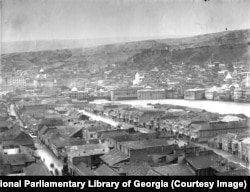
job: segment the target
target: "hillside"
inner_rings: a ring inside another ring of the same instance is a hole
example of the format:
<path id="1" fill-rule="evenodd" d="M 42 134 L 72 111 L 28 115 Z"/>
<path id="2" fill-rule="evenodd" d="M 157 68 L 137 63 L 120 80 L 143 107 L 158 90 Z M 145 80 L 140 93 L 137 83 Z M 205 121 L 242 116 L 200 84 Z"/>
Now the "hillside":
<path id="1" fill-rule="evenodd" d="M 51 50 L 32 52 L 2 54 L 2 71 L 11 71 L 15 67 L 18 69 L 27 69 L 31 66 L 48 66 L 49 68 L 56 69 L 59 67 L 72 65 L 87 69 L 97 68 L 108 64 L 117 63 L 123 65 L 129 66 L 136 69 L 151 69 L 155 66 L 162 68 L 166 68 L 169 62 L 184 62 L 190 64 L 196 64 L 203 65 L 211 59 L 227 63 L 241 60 L 246 61 L 250 61 L 250 54 L 249 50 L 250 42 L 250 30 L 227 31 L 219 33 L 209 34 L 185 38 L 173 39 L 165 39 L 142 41 L 104 45 L 88 48 L 67 49 L 59 50 Z"/>

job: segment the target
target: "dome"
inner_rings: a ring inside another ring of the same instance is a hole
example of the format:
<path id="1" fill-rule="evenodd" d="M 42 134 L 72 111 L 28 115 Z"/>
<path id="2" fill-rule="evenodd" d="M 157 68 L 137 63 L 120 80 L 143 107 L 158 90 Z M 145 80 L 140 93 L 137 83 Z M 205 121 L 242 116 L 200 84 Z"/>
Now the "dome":
<path id="1" fill-rule="evenodd" d="M 75 87 L 74 87 L 70 90 L 73 92 L 75 92 L 79 90 Z"/>
<path id="2" fill-rule="evenodd" d="M 39 72 L 42 73 L 44 73 L 44 69 L 42 67 Z"/>
<path id="3" fill-rule="evenodd" d="M 232 75 L 231 77 L 230 73 L 228 73 L 225 79 L 232 79 Z"/>

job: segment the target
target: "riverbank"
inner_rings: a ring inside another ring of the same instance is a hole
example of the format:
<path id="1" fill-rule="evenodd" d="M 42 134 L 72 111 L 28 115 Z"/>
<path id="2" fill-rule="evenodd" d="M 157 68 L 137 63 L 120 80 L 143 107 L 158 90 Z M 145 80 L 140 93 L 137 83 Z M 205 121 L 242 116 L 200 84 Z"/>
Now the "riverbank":
<path id="1" fill-rule="evenodd" d="M 220 101 L 200 100 L 193 100 L 173 99 L 167 99 L 163 100 L 128 100 L 116 101 L 100 100 L 96 100 L 90 103 L 102 104 L 100 103 L 111 103 L 128 104 L 134 106 L 145 107 L 149 107 L 151 106 L 147 104 L 158 104 L 156 103 L 162 104 L 166 104 L 179 105 L 183 106 L 196 108 L 203 109 L 207 111 L 222 114 L 243 114 L 249 117 L 250 117 L 250 104 L 248 103 L 244 103 L 226 102 Z"/>

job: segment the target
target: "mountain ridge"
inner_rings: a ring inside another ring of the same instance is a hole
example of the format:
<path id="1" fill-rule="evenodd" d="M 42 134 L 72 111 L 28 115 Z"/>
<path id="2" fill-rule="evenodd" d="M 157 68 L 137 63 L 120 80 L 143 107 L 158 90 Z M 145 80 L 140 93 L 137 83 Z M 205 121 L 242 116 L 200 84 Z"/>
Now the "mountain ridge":
<path id="1" fill-rule="evenodd" d="M 115 63 L 128 66 L 137 69 L 146 68 L 150 69 L 154 66 L 167 67 L 169 62 L 183 62 L 193 64 L 200 64 L 202 65 L 212 59 L 230 63 L 234 61 L 244 60 L 248 62 L 250 59 L 250 53 L 249 49 L 250 43 L 250 29 L 242 30 L 228 31 L 183 38 L 173 39 L 161 39 L 141 41 L 110 44 L 102 45 L 93 47 L 55 50 L 49 50 L 33 52 L 14 53 L 2 54 L 3 71 L 10 71 L 12 67 L 28 69 L 32 65 L 43 66 L 47 66 L 50 68 L 56 69 L 59 62 L 61 67 L 70 65 L 79 67 L 96 69 L 104 65 Z"/>

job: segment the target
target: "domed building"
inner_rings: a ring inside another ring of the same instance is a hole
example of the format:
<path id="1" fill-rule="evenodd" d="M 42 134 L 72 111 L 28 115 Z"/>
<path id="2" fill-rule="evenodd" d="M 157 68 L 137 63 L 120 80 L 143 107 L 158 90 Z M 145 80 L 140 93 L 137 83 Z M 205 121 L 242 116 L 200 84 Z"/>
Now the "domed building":
<path id="1" fill-rule="evenodd" d="M 71 92 L 77 92 L 79 90 L 75 87 L 74 86 L 71 90 Z"/>
<path id="2" fill-rule="evenodd" d="M 41 68 L 39 72 L 36 76 L 34 81 L 34 85 L 37 87 L 53 87 L 53 81 L 52 81 L 47 78 L 47 74 L 45 72 L 43 68 Z"/>
<path id="3" fill-rule="evenodd" d="M 233 78 L 232 77 L 230 73 L 228 72 L 224 80 L 226 84 L 227 85 L 231 85 L 232 83 Z"/>
<path id="4" fill-rule="evenodd" d="M 89 93 L 86 91 L 77 91 L 79 90 L 75 87 L 71 87 L 73 88 L 69 91 L 66 91 L 62 93 L 65 97 L 68 97 L 72 99 L 83 100 L 89 100 L 90 98 Z"/>

